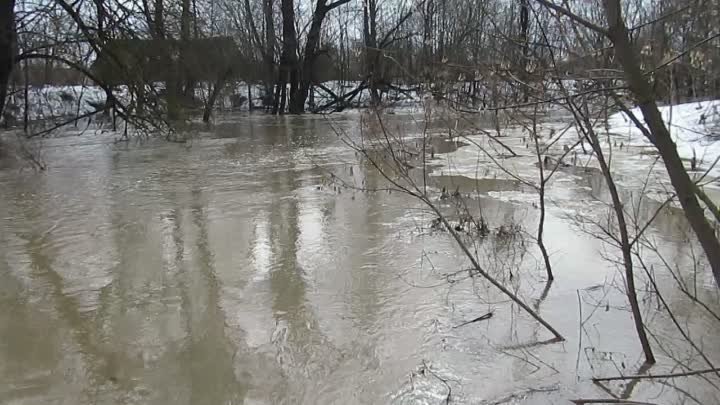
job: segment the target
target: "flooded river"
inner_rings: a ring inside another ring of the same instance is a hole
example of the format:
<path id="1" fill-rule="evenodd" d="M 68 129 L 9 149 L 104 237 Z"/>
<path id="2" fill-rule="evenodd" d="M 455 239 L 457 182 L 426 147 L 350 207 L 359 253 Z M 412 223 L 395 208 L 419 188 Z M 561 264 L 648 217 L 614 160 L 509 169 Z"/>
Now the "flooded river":
<path id="1" fill-rule="evenodd" d="M 430 228 L 435 216 L 414 199 L 394 191 L 363 192 L 331 183 L 334 175 L 365 188 L 383 188 L 385 181 L 338 138 L 337 127 L 353 132 L 359 117 L 353 113 L 332 118 L 249 116 L 227 118 L 185 144 L 156 141 L 113 143 L 110 137 L 90 134 L 46 140 L 41 151 L 49 169 L 42 174 L 6 166 L 0 173 L 0 404 L 212 404 L 561 404 L 577 398 L 609 398 L 609 394 L 589 381 L 593 377 L 637 373 L 642 359 L 616 266 L 606 260 L 614 251 L 569 218 L 572 212 L 602 212 L 603 180 L 595 175 L 561 174 L 548 195 L 559 202 L 549 210 L 546 236 L 557 281 L 546 288 L 541 257 L 523 231 L 508 239 L 500 230 L 518 227 L 533 235 L 537 214 L 530 192 L 512 181 L 453 175 L 451 166 L 475 163 L 461 151 L 438 150 L 435 195 L 441 186 L 471 194 L 466 200 L 490 224 L 490 236 L 469 241 L 486 267 L 517 292 L 568 339 L 564 343 L 536 344 L 552 336 L 481 279 L 466 276 L 469 262 L 447 233 Z M 665 209 L 651 231 L 665 256 L 704 301 L 717 304 L 718 296 L 711 278 L 693 273 L 694 260 L 702 251 L 687 241 L 687 227 L 680 212 Z M 657 298 L 648 295 L 642 302 L 659 362 L 652 372 L 676 372 L 708 366 L 679 336 Z M 656 279 L 680 324 L 687 327 L 710 360 L 720 361 L 719 322 L 676 289 L 674 279 L 658 267 Z M 662 384 L 643 382 L 609 386 L 614 395 L 664 404 L 693 403 L 676 390 Z M 719 403 L 718 380 L 712 376 L 671 381 L 702 404 Z M 491 319 L 457 326 L 492 311 Z"/>

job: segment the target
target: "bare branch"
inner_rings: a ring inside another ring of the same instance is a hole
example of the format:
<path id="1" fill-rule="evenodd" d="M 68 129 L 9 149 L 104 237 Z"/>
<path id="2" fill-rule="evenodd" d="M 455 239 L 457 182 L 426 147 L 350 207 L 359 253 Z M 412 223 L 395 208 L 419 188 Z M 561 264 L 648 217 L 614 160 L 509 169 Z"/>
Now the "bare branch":
<path id="1" fill-rule="evenodd" d="M 640 375 L 594 378 L 591 380 L 594 382 L 603 382 L 627 380 L 661 379 L 685 377 L 703 374 L 715 373 L 720 372 L 720 369 L 716 368 L 707 368 L 709 369 L 695 370 L 679 373 L 657 374 Z"/>
<path id="2" fill-rule="evenodd" d="M 595 24 L 591 22 L 563 7 L 557 5 L 547 0 L 536 0 L 541 4 L 555 11 L 588 28 L 594 31 L 609 37 L 610 34 L 608 30 Z"/>

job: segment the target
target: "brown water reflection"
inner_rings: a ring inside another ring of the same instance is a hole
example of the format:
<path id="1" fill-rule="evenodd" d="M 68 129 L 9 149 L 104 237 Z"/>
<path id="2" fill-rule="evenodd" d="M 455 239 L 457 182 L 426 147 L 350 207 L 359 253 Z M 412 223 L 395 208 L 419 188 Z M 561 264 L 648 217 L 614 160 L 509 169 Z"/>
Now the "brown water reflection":
<path id="1" fill-rule="evenodd" d="M 577 291 L 614 279 L 616 272 L 598 254 L 603 248 L 596 240 L 572 227 L 563 215 L 552 214 L 546 229 L 559 281 L 546 290 L 533 252 L 487 240 L 472 242 L 486 265 L 529 298 L 569 340 L 566 344 L 538 347 L 522 345 L 545 338 L 545 333 L 478 279 L 446 285 L 444 275 L 468 265 L 447 235 L 427 229 L 433 217 L 417 203 L 397 193 L 336 190 L 327 182 L 331 171 L 367 188 L 382 188 L 383 181 L 342 144 L 325 118 L 253 116 L 222 122 L 188 146 L 156 142 L 117 146 L 94 138 L 48 141 L 45 147 L 50 170 L 42 175 L 5 169 L 0 174 L 0 392 L 0 404 L 45 404 L 49 403 L 216 404 L 442 403 L 445 386 L 421 369 L 423 362 L 452 383 L 456 403 L 491 401 L 531 388 L 548 388 L 543 394 L 528 394 L 519 403 L 552 403 L 583 395 L 599 395 L 588 379 L 592 375 L 617 373 L 622 362 L 630 373 L 640 358 L 622 296 L 612 286 L 583 293 L 589 302 L 607 303 L 609 310 L 599 310 L 577 353 L 578 314 Z M 531 205 L 504 202 L 487 195 L 492 191 L 524 191 L 517 183 L 444 176 L 432 184 L 460 184 L 463 190 L 481 185 L 473 201 L 494 228 L 513 221 L 531 229 L 537 216 Z M 711 338 L 719 327 L 681 295 L 667 291 L 678 316 L 702 337 L 710 357 L 720 354 Z M 664 252 L 681 266 L 690 262 L 690 243 L 663 241 Z M 682 238 L 683 219 L 670 211 L 654 232 Z M 648 300 L 649 322 L 661 338 L 673 340 L 673 330 Z M 455 325 L 489 310 L 496 311 L 490 322 L 454 329 Z M 715 393 L 691 381 L 687 388 L 706 401 L 717 397 Z M 333 124 L 352 130 L 358 118 L 348 114 Z M 634 394 L 647 397 L 657 394 L 656 387 L 640 384 Z M 602 195 L 602 185 L 589 177 L 591 194 Z M 711 301 L 718 298 L 700 283 L 700 294 Z M 675 343 L 672 348 L 682 354 L 683 346 Z M 666 367 L 674 361 L 661 356 Z"/>

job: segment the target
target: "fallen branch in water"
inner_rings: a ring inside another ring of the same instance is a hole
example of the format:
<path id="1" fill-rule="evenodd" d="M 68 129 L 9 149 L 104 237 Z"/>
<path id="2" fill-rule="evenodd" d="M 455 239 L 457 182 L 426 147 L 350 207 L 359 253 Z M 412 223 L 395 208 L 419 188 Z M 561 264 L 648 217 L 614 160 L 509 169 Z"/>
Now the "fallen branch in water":
<path id="1" fill-rule="evenodd" d="M 608 381 L 629 380 L 654 379 L 674 378 L 691 376 L 703 374 L 720 372 L 720 368 L 709 368 L 711 369 L 695 370 L 681 373 L 663 374 L 634 375 L 630 376 L 604 377 L 606 378 L 593 378 L 592 381 L 595 382 L 604 382 Z"/>
<path id="2" fill-rule="evenodd" d="M 619 399 L 579 399 L 575 400 L 570 400 L 577 405 L 596 404 L 611 404 L 634 405 L 656 405 L 658 404 L 647 402 L 642 402 L 634 401 Z"/>
<path id="3" fill-rule="evenodd" d="M 360 93 L 368 87 L 367 81 L 364 80 L 353 90 L 341 96 L 338 96 L 331 92 L 330 94 L 334 96 L 334 100 L 312 110 L 313 113 L 320 113 L 332 107 L 337 105 L 336 109 L 339 108 L 343 109 Z M 330 90 L 323 86 L 320 88 L 324 90 Z"/>
<path id="4" fill-rule="evenodd" d="M 469 324 L 485 320 L 492 318 L 493 314 L 493 312 L 489 312 L 479 317 L 469 321 L 467 321 L 459 325 L 453 327 L 453 329 L 468 325 Z"/>

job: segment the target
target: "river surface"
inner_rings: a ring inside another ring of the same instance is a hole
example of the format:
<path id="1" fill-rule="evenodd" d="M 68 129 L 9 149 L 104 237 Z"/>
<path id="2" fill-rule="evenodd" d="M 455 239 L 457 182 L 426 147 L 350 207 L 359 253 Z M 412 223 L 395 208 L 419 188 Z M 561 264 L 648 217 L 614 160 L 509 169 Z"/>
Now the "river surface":
<path id="1" fill-rule="evenodd" d="M 466 404 L 558 404 L 581 398 L 610 398 L 589 378 L 637 373 L 642 360 L 617 266 L 607 261 L 616 253 L 576 219 L 579 212 L 594 218 L 605 216 L 603 181 L 597 174 L 561 173 L 548 192 L 552 200 L 545 232 L 557 281 L 546 287 L 543 263 L 529 235 L 534 233 L 538 212 L 531 193 L 519 183 L 493 176 L 460 176 L 453 166 L 484 168 L 467 148 L 438 147 L 432 184 L 435 201 L 452 216 L 453 204 L 439 198 L 441 187 L 466 193 L 465 203 L 489 223 L 490 236 L 469 238 L 468 243 L 486 268 L 520 295 L 568 339 L 563 343 L 537 344 L 552 336 L 482 279 L 467 277 L 468 261 L 448 233 L 432 228 L 435 216 L 413 198 L 395 191 L 362 192 L 360 188 L 384 188 L 387 182 L 349 148 L 338 133 L 357 133 L 358 113 L 331 117 L 273 117 L 261 115 L 228 117 L 209 128 L 198 127 L 193 141 L 183 144 L 155 140 L 115 143 L 108 135 L 88 134 L 42 141 L 41 152 L 49 170 L 39 173 L 7 165 L 0 173 L 0 404 Z M 659 249 L 697 296 L 718 310 L 717 290 L 705 271 L 695 272 L 693 264 L 702 251 L 688 239 L 686 223 L 678 210 L 662 210 L 650 232 Z M 659 363 L 651 372 L 676 372 L 709 366 L 680 337 L 657 297 L 640 294 Z M 709 360 L 720 361 L 720 323 L 678 290 L 668 272 L 658 266 L 654 277 L 679 323 L 688 329 Z M 694 403 L 669 385 L 643 382 L 608 385 L 612 395 L 664 404 Z M 720 403 L 717 377 L 679 379 L 671 381 L 702 404 Z M 417 119 L 398 115 L 391 119 L 411 127 Z M 460 326 L 491 311 L 491 319 Z M 355 186 L 338 188 L 338 177 Z M 517 162 L 532 169 L 532 157 Z M 658 204 L 642 209 L 650 217 Z"/>

